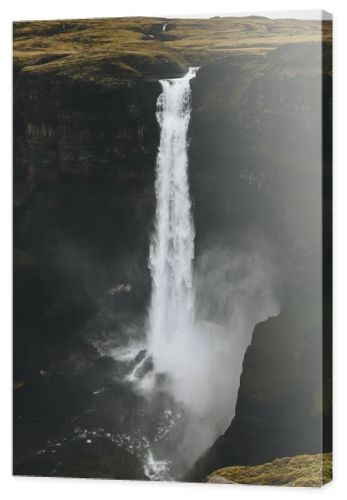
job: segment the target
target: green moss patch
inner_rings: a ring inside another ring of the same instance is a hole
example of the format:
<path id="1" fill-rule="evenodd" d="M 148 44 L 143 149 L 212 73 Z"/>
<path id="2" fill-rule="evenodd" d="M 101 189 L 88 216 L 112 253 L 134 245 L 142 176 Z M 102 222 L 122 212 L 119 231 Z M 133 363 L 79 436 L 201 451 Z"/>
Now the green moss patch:
<path id="1" fill-rule="evenodd" d="M 280 458 L 271 462 L 255 466 L 233 466 L 224 468 L 216 471 L 208 476 L 208 482 L 215 483 L 236 483 L 241 484 L 290 486 L 301 487 L 319 487 L 331 481 L 332 477 L 332 453 L 324 453 L 326 454 L 302 455 Z"/>

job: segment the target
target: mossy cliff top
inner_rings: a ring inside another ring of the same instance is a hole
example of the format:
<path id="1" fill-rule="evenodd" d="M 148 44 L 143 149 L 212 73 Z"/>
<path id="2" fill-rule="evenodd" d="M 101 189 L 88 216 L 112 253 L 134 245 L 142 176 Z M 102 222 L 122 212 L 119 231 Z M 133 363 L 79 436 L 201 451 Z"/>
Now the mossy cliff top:
<path id="1" fill-rule="evenodd" d="M 229 17 L 206 19 L 182 19 L 142 18 L 126 18 L 14 22 L 13 54 L 15 69 L 38 75 L 54 75 L 71 79 L 99 83 L 105 86 L 112 86 L 117 80 L 180 75 L 190 65 L 201 65 L 235 52 L 264 53 L 285 43 L 294 43 L 310 41 L 320 41 L 322 37 L 322 23 L 318 21 L 287 19 L 281 20 L 253 17 L 235 18 Z M 331 40 L 331 22 L 323 22 L 323 40 Z"/>
<path id="2" fill-rule="evenodd" d="M 302 455 L 291 457 L 280 458 L 265 464 L 254 466 L 235 466 L 223 468 L 212 473 L 208 478 L 208 482 L 215 483 L 236 483 L 240 484 L 289 486 L 304 487 L 319 487 L 331 481 L 332 477 L 332 453 L 324 453 L 326 454 Z"/>

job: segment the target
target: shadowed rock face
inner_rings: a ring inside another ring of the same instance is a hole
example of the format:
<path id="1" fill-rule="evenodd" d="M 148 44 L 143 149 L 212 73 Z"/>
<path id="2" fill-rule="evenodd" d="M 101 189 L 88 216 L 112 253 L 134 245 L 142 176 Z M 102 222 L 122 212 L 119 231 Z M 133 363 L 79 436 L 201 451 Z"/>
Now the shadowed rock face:
<path id="1" fill-rule="evenodd" d="M 129 293 L 131 305 L 137 309 L 145 305 L 149 284 L 147 257 L 154 205 L 154 169 L 158 140 L 158 130 L 155 115 L 156 100 L 161 89 L 157 82 L 136 84 L 130 81 L 124 82 L 111 91 L 81 83 L 75 85 L 70 81 L 54 77 L 30 76 L 20 73 L 15 81 L 14 166 L 14 231 L 15 249 L 14 256 L 15 344 L 16 348 L 15 377 L 20 378 L 40 369 L 46 346 L 50 350 L 52 345 L 70 341 L 71 336 L 76 335 L 100 306 L 99 297 L 116 285 L 132 282 L 134 290 Z M 35 354 L 37 341 L 41 346 L 41 355 Z"/>
<path id="2" fill-rule="evenodd" d="M 321 362 L 323 349 L 327 358 L 331 352 L 331 345 L 329 341 L 323 344 L 319 308 L 308 310 L 297 310 L 282 314 L 257 325 L 254 331 L 252 341 L 245 355 L 239 390 L 235 417 L 227 430 L 196 464 L 186 479 L 204 481 L 210 473 L 217 469 L 231 465 L 251 465 L 263 463 L 278 457 L 290 456 L 307 453 L 318 453 L 331 450 L 331 436 L 328 430 L 331 423 L 331 378 L 324 370 L 324 403 L 322 402 L 323 374 Z M 322 435 L 322 423 L 326 424 L 326 435 Z"/>
<path id="3" fill-rule="evenodd" d="M 191 121 L 190 176 L 196 226 L 196 243 L 198 252 L 210 244 L 246 248 L 254 242 L 259 246 L 261 241 L 267 242 L 272 261 L 277 265 L 280 274 L 278 295 L 284 308 L 307 300 L 314 290 L 319 290 L 321 253 L 321 214 L 320 204 L 322 160 L 321 102 L 327 125 L 324 134 L 326 144 L 330 142 L 331 120 L 329 113 L 331 102 L 331 61 L 325 65 L 323 78 L 325 95 L 321 96 L 321 82 L 322 52 L 320 44 L 292 44 L 263 56 L 238 54 L 201 68 L 193 85 L 193 100 Z M 329 166 L 329 159 L 325 158 L 325 163 Z M 329 45 L 323 50 L 329 51 Z M 329 183 L 328 174 L 325 179 Z"/>
<path id="4" fill-rule="evenodd" d="M 161 90 L 158 82 L 121 81 L 111 90 L 95 83 L 76 82 L 52 75 L 32 75 L 21 72 L 16 76 L 14 89 L 15 95 L 15 121 L 14 125 L 15 137 L 15 172 L 17 177 L 25 176 L 27 182 L 56 181 L 67 175 L 117 182 L 132 180 L 134 186 L 141 186 L 144 190 L 152 180 L 158 133 L 155 115 L 155 102 Z"/>
<path id="5" fill-rule="evenodd" d="M 269 241 L 273 260 L 278 266 L 278 292 L 283 313 L 260 324 L 254 330 L 252 341 L 245 355 L 235 416 L 227 430 L 195 465 L 186 480 L 203 480 L 215 469 L 235 464 L 259 464 L 277 457 L 331 450 L 331 368 L 329 364 L 331 353 L 331 270 L 329 263 L 331 248 L 331 222 L 328 214 L 321 222 L 320 179 L 324 174 L 325 188 L 324 210 L 329 214 L 331 205 L 331 62 L 329 47 L 306 44 L 280 48 L 276 52 L 260 58 L 242 55 L 202 68 L 195 82 L 192 122 L 191 173 L 197 223 L 198 247 L 227 241 L 247 248 L 248 240 L 243 237 L 245 230 L 256 239 Z M 325 122 L 323 131 L 320 126 L 321 97 Z M 323 60 L 323 86 L 322 96 L 320 72 Z M 326 142 L 323 151 L 316 145 L 322 144 L 322 133 Z M 325 354 L 324 365 L 320 367 L 322 350 Z M 322 423 L 326 425 L 322 442 Z M 322 247 L 322 223 L 325 241 Z M 323 254 L 326 261 L 321 272 Z M 322 296 L 322 276 L 325 291 Z"/>

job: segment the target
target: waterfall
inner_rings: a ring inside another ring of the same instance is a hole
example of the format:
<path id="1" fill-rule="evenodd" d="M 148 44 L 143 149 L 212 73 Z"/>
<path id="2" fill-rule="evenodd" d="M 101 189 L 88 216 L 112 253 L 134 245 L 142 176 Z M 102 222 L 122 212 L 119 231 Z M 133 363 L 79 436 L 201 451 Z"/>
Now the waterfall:
<path id="1" fill-rule="evenodd" d="M 151 354 L 156 372 L 164 371 L 170 373 L 170 366 L 177 361 L 177 357 L 184 354 L 186 339 L 192 329 L 194 321 L 194 290 L 192 281 L 194 250 L 194 227 L 192 218 L 188 176 L 187 134 L 190 117 L 190 80 L 195 77 L 198 68 L 190 68 L 187 74 L 181 78 L 161 80 L 162 92 L 158 98 L 156 116 L 161 129 L 159 149 L 157 154 L 155 187 L 156 197 L 156 207 L 155 226 L 150 247 L 149 265 L 152 281 L 152 291 L 148 322 L 148 347 Z"/>
<path id="2" fill-rule="evenodd" d="M 128 378 L 141 393 L 152 397 L 158 394 L 166 406 L 165 420 L 157 418 L 158 408 L 154 407 L 153 420 L 158 431 L 168 436 L 173 449 L 168 452 L 167 440 L 150 442 L 145 459 L 146 474 L 152 479 L 168 479 L 181 476 L 228 427 L 236 399 L 243 355 L 255 324 L 276 312 L 276 305 L 271 292 L 271 270 L 254 254 L 249 257 L 213 247 L 205 249 L 198 262 L 194 262 L 194 230 L 189 189 L 188 162 L 188 132 L 191 110 L 190 80 L 195 77 L 198 68 L 191 68 L 183 78 L 160 80 L 162 91 L 158 99 L 156 115 L 160 128 L 160 139 L 157 157 L 155 182 L 156 210 L 149 255 L 152 288 L 147 321 L 147 344 Z"/>

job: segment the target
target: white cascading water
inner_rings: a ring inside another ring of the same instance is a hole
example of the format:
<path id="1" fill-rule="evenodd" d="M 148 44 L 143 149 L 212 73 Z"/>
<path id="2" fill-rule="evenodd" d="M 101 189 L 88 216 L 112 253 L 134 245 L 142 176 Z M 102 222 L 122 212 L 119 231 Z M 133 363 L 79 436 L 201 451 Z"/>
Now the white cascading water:
<path id="1" fill-rule="evenodd" d="M 153 396 L 163 380 L 175 403 L 167 408 L 166 424 L 157 423 L 159 432 L 165 435 L 177 427 L 175 454 L 167 456 L 166 440 L 161 449 L 159 441 L 155 441 L 146 453 L 145 466 L 146 474 L 152 479 L 166 479 L 189 468 L 228 426 L 234 410 L 243 355 L 255 324 L 276 312 L 277 304 L 271 292 L 271 269 L 255 254 L 238 256 L 230 251 L 216 248 L 206 249 L 194 267 L 196 290 L 193 281 L 194 243 L 195 234 L 191 210 L 188 169 L 188 130 L 191 111 L 191 95 L 190 82 L 199 68 L 191 68 L 183 78 L 161 80 L 162 92 L 157 101 L 157 119 L 160 126 L 160 142 L 157 156 L 155 185 L 156 199 L 155 223 L 150 246 L 149 260 L 152 282 L 152 290 L 148 316 L 146 354 L 127 377 L 141 392 Z M 210 303 L 214 304 L 217 314 L 215 319 L 209 318 Z M 156 377 L 162 373 L 166 377 Z"/>
<path id="2" fill-rule="evenodd" d="M 151 241 L 149 263 L 152 280 L 152 292 L 149 312 L 148 347 L 153 359 L 156 372 L 170 372 L 170 363 L 176 363 L 179 351 L 183 357 L 186 339 L 192 329 L 194 321 L 194 304 L 195 300 L 193 284 L 194 228 L 191 212 L 188 175 L 187 135 L 190 116 L 190 80 L 195 77 L 198 68 L 190 68 L 187 74 L 181 78 L 161 80 L 162 92 L 157 101 L 157 117 L 161 130 L 159 148 L 157 158 L 155 187 L 157 204 L 154 234 Z"/>

